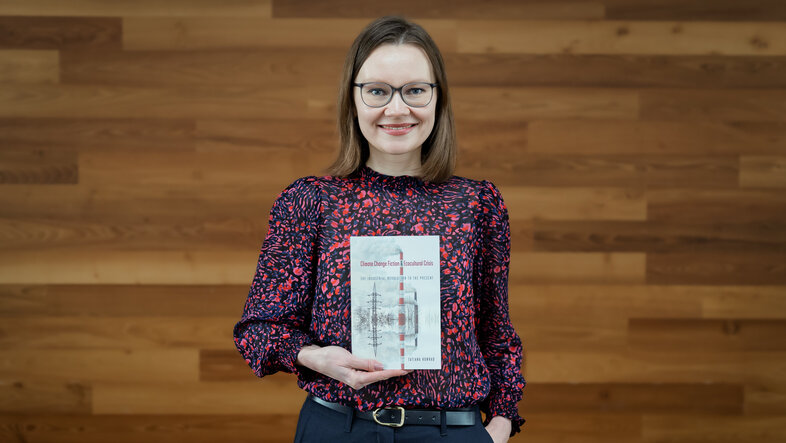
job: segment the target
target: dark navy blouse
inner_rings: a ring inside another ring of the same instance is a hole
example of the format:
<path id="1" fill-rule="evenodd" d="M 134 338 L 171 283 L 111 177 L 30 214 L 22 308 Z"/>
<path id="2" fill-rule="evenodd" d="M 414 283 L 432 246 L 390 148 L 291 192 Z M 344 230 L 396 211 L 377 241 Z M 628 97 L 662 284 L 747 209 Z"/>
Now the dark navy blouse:
<path id="1" fill-rule="evenodd" d="M 516 433 L 523 422 L 517 408 L 525 383 L 521 373 L 522 344 L 510 321 L 508 307 L 508 270 L 510 251 L 510 233 L 507 210 L 498 190 L 491 182 L 454 177 L 438 185 L 410 176 L 387 176 L 365 167 L 349 178 L 308 177 L 297 180 L 280 194 L 270 213 L 269 226 L 241 320 L 234 326 L 235 345 L 258 377 L 281 371 L 297 374 L 299 387 L 320 398 L 365 410 L 395 405 L 411 408 L 459 408 L 479 404 L 488 417 L 501 416 L 511 419 Z M 359 390 L 294 363 L 300 350 L 305 344 L 336 345 L 351 350 L 349 237 L 372 235 L 440 235 L 442 370 L 417 370 L 407 375 L 377 382 Z"/>

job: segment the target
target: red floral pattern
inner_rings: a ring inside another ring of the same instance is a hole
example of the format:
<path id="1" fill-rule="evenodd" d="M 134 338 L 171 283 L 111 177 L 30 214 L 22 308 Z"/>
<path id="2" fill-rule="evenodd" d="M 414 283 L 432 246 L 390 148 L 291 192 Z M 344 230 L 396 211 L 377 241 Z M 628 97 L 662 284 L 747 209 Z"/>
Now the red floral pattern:
<path id="1" fill-rule="evenodd" d="M 521 374 L 522 345 L 509 319 L 507 286 L 510 249 L 510 234 L 507 211 L 498 189 L 491 182 L 455 177 L 439 185 L 408 176 L 387 176 L 365 167 L 349 178 L 308 177 L 297 180 L 280 194 L 271 211 L 268 230 L 241 320 L 234 326 L 235 345 L 258 377 L 281 371 L 297 373 L 299 386 L 317 397 L 366 410 L 392 405 L 419 408 L 456 408 L 479 404 L 488 417 L 500 415 L 511 419 L 516 433 L 523 421 L 516 408 L 526 382 Z M 335 345 L 351 349 L 349 237 L 361 235 L 440 235 L 442 370 L 418 370 L 356 390 L 333 379 L 294 364 L 299 351 L 306 344 Z"/>

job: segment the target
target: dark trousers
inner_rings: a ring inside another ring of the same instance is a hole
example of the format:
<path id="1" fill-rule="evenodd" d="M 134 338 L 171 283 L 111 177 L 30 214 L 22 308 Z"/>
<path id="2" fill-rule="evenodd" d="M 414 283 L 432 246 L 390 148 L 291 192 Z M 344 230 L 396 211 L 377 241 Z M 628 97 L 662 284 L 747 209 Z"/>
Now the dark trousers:
<path id="1" fill-rule="evenodd" d="M 299 416 L 294 443 L 421 443 L 428 442 L 451 443 L 492 443 L 492 439 L 483 426 L 480 413 L 478 410 L 475 426 L 447 426 L 443 436 L 441 426 L 431 425 L 408 425 L 398 428 L 388 427 L 333 410 L 306 399 Z"/>

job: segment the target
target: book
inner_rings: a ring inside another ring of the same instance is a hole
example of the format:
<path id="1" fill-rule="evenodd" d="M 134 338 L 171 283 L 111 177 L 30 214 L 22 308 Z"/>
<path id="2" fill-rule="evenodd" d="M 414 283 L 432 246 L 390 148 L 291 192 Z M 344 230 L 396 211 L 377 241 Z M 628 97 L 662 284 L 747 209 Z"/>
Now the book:
<path id="1" fill-rule="evenodd" d="M 351 236 L 350 241 L 351 328 L 352 353 L 358 357 L 376 359 L 387 369 L 441 369 L 441 330 L 439 236 Z"/>

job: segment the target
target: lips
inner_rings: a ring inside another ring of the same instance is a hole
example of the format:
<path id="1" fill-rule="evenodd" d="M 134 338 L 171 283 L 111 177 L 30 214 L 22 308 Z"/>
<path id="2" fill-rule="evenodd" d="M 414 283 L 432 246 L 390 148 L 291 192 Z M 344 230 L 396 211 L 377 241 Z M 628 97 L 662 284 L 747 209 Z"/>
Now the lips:
<path id="1" fill-rule="evenodd" d="M 393 136 L 402 136 L 408 134 L 419 124 L 415 123 L 401 123 L 399 124 L 390 124 L 378 125 L 382 132 L 388 135 Z"/>

